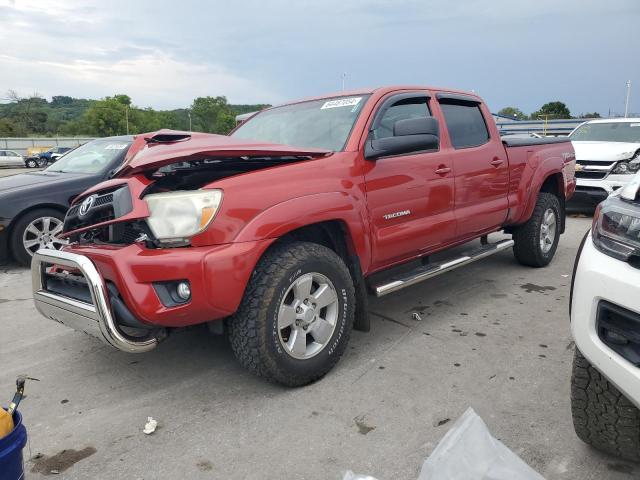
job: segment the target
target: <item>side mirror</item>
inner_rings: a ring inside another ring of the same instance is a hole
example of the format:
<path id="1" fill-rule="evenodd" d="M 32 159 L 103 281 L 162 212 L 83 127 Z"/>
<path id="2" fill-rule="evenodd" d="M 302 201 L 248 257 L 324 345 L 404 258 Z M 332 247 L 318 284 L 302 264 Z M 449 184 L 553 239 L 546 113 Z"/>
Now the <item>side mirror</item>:
<path id="1" fill-rule="evenodd" d="M 394 123 L 394 136 L 380 139 L 371 139 L 366 141 L 364 155 L 366 159 L 375 159 L 381 157 L 404 154 L 421 151 L 434 150 L 439 147 L 439 125 L 437 120 L 433 117 L 422 117 L 409 119 L 399 120 Z"/>

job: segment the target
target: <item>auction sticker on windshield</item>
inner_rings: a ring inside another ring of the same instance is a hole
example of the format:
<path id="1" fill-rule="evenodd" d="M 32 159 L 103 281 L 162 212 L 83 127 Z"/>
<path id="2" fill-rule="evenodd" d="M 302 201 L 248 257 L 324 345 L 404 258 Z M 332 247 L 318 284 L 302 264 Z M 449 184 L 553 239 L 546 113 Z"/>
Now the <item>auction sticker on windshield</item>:
<path id="1" fill-rule="evenodd" d="M 340 107 L 355 106 L 361 101 L 362 97 L 353 97 L 349 98 L 344 98 L 335 100 L 331 100 L 324 103 L 321 107 L 321 109 L 337 108 Z"/>

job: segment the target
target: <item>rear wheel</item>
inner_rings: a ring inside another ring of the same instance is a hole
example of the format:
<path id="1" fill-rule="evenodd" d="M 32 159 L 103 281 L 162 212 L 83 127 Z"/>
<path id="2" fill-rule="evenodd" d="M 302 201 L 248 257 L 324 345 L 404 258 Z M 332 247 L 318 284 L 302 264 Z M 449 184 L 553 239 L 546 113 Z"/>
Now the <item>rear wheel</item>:
<path id="1" fill-rule="evenodd" d="M 521 264 L 534 267 L 543 267 L 549 264 L 554 256 L 559 242 L 560 232 L 561 209 L 559 200 L 555 195 L 545 192 L 540 192 L 531 218 L 524 224 L 518 227 L 512 235 L 515 243 L 513 248 L 515 257 Z"/>
<path id="2" fill-rule="evenodd" d="M 242 365 L 259 376 L 289 386 L 301 386 L 321 378 L 335 365 L 344 351 L 349 338 L 354 316 L 355 298 L 353 282 L 348 269 L 340 257 L 328 248 L 312 243 L 296 242 L 275 247 L 261 259 L 252 276 L 239 309 L 230 321 L 230 338 L 233 351 Z"/>
<path id="3" fill-rule="evenodd" d="M 640 411 L 612 384 L 596 370 L 577 349 L 575 350 L 571 382 L 571 408 L 575 432 L 582 441 L 600 450 L 627 460 L 640 461 Z"/>
<path id="4" fill-rule="evenodd" d="M 59 211 L 52 209 L 37 209 L 26 214 L 18 220 L 12 230 L 11 241 L 11 251 L 15 259 L 23 265 L 28 266 L 34 253 L 41 248 L 58 249 L 67 244 L 66 240 L 59 238 L 59 236 L 62 232 L 64 215 Z"/>

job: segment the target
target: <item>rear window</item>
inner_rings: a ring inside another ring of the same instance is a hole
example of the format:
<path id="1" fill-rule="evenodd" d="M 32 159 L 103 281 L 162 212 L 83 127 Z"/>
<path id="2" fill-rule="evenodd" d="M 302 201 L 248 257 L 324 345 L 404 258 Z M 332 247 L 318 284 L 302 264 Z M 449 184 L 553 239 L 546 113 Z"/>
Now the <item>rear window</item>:
<path id="1" fill-rule="evenodd" d="M 489 133 L 485 121 L 478 104 L 464 102 L 448 101 L 440 103 L 452 144 L 456 149 L 472 147 L 482 145 L 488 142 L 489 138 Z"/>

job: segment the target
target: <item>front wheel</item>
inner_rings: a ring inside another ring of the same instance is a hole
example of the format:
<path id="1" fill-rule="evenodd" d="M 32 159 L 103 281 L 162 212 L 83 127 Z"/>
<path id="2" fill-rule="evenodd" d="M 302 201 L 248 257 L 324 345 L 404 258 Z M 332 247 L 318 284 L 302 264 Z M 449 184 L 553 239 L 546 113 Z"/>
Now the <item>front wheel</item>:
<path id="1" fill-rule="evenodd" d="M 513 235 L 514 245 L 513 249 L 515 257 L 521 264 L 534 267 L 543 267 L 549 264 L 554 256 L 559 242 L 561 219 L 561 208 L 559 200 L 554 194 L 540 191 L 532 216 L 527 222 L 516 229 Z"/>
<path id="2" fill-rule="evenodd" d="M 46 208 L 30 211 L 19 219 L 13 228 L 10 241 L 12 255 L 22 265 L 28 266 L 34 253 L 41 248 L 59 249 L 67 244 L 67 240 L 60 238 L 63 228 L 64 215 L 57 210 Z"/>
<path id="3" fill-rule="evenodd" d="M 28 168 L 34 168 L 38 167 L 38 161 L 37 161 L 34 159 L 29 159 L 28 161 L 27 159 L 26 166 Z"/>
<path id="4" fill-rule="evenodd" d="M 640 461 L 640 411 L 583 356 L 576 347 L 574 358 L 571 380 L 571 406 L 574 429 L 577 435 L 581 440 L 597 449 L 624 459 L 634 461 Z"/>
<path id="5" fill-rule="evenodd" d="M 353 282 L 348 269 L 341 258 L 331 250 L 321 245 L 304 242 L 295 242 L 274 247 L 259 262 L 252 276 L 239 309 L 230 321 L 230 337 L 232 349 L 242 365 L 259 376 L 289 386 L 302 386 L 320 378 L 333 368 L 346 348 L 353 322 L 355 306 L 355 296 Z"/>

